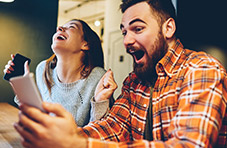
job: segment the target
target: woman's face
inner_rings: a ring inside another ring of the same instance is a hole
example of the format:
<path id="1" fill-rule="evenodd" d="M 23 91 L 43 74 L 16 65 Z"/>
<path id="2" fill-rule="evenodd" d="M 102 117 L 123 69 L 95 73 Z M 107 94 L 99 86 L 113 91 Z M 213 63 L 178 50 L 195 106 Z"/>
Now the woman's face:
<path id="1" fill-rule="evenodd" d="M 51 46 L 54 53 L 59 54 L 63 53 L 67 53 L 67 51 L 73 53 L 81 52 L 81 50 L 86 43 L 86 41 L 84 41 L 83 36 L 82 24 L 78 21 L 69 21 L 69 22 L 63 25 L 58 27 L 56 33 L 53 35 L 52 44 Z"/>

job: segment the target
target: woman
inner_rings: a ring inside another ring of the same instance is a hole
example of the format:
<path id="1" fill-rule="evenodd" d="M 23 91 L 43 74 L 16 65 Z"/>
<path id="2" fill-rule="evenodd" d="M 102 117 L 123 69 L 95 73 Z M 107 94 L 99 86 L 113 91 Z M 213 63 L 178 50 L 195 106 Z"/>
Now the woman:
<path id="1" fill-rule="evenodd" d="M 111 97 L 110 101 L 107 99 L 101 99 L 97 97 L 93 98 L 95 89 L 99 81 L 105 73 L 104 66 L 103 57 L 103 53 L 100 40 L 96 33 L 82 20 L 75 19 L 68 22 L 62 26 L 58 27 L 56 32 L 53 36 L 53 40 L 51 46 L 54 53 L 50 58 L 42 62 L 37 66 L 36 71 L 36 79 L 39 90 L 44 101 L 56 103 L 60 104 L 67 110 L 72 114 L 78 126 L 83 126 L 92 121 L 102 118 L 105 114 L 109 108 L 109 102 L 113 102 L 113 98 Z M 6 72 L 10 72 L 12 69 L 12 67 L 8 67 Z M 10 64 L 13 65 L 12 61 Z"/>

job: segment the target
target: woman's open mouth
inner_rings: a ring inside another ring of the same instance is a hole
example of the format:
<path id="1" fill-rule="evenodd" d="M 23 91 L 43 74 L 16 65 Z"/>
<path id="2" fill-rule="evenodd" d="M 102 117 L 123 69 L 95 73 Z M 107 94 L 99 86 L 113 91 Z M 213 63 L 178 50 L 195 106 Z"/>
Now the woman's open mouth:
<path id="1" fill-rule="evenodd" d="M 60 40 L 66 40 L 67 38 L 67 37 L 63 35 L 61 35 L 57 36 L 57 39 Z"/>

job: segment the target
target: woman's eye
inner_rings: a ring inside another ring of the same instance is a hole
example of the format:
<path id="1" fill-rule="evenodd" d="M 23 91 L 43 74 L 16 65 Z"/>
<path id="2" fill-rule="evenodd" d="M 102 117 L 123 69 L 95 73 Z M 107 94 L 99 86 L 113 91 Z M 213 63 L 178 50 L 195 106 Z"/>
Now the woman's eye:
<path id="1" fill-rule="evenodd" d="M 126 31 L 122 31 L 122 35 L 125 36 L 127 32 Z"/>
<path id="2" fill-rule="evenodd" d="M 75 27 L 73 26 L 69 26 L 69 28 L 75 29 Z"/>

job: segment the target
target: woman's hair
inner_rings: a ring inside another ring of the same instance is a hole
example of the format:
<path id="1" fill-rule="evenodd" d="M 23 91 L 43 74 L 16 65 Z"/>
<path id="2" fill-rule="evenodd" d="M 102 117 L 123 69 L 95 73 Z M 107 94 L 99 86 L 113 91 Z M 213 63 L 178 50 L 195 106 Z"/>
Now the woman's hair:
<path id="1" fill-rule="evenodd" d="M 87 42 L 89 49 L 90 50 L 84 50 L 84 55 L 81 60 L 83 64 L 82 63 L 81 69 L 82 67 L 81 76 L 83 78 L 87 78 L 91 72 L 94 67 L 100 67 L 104 68 L 104 60 L 102 47 L 100 39 L 96 33 L 91 29 L 87 23 L 82 20 L 78 19 L 74 19 L 70 21 L 78 21 L 82 24 L 83 36 L 82 36 L 85 42 L 86 41 Z M 51 88 L 54 84 L 52 83 L 54 83 L 51 77 L 51 69 L 53 69 L 56 67 L 57 59 L 56 55 L 54 54 L 48 59 L 47 59 L 44 72 L 43 75 L 43 77 L 49 91 L 50 92 L 51 92 Z"/>

